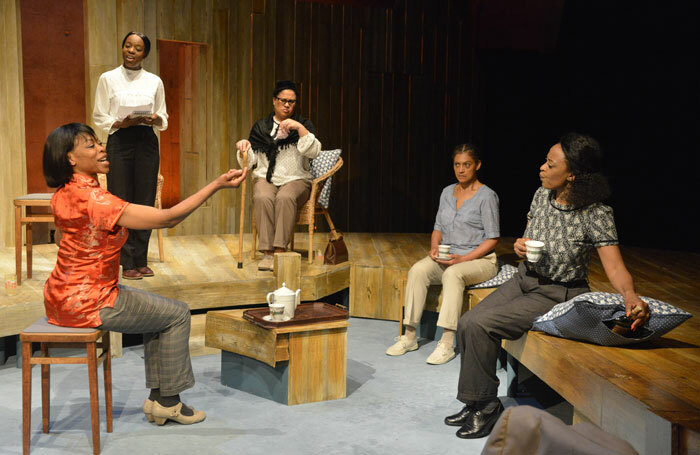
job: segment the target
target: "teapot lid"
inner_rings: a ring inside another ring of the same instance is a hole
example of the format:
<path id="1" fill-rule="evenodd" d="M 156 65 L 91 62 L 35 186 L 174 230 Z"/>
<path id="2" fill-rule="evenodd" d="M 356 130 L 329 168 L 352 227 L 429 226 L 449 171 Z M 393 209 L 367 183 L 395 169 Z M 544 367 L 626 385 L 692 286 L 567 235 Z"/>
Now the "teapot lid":
<path id="1" fill-rule="evenodd" d="M 284 296 L 288 295 L 292 296 L 296 295 L 296 293 L 290 289 L 286 287 L 286 283 L 284 282 L 283 281 L 283 286 L 273 292 L 275 295 Z"/>

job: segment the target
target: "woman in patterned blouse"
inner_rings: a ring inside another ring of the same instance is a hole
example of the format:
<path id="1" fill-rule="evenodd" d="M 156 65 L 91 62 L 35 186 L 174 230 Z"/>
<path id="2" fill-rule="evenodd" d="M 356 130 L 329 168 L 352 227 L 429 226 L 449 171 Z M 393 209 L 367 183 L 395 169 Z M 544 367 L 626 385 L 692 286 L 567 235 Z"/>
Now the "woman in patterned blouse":
<path id="1" fill-rule="evenodd" d="M 541 187 L 536 192 L 531 205 L 524 237 L 516 240 L 514 247 L 515 253 L 522 258 L 526 257 L 525 241 L 532 239 L 544 242 L 544 251 L 537 263 L 522 262 L 514 278 L 504 284 L 459 320 L 457 337 L 461 355 L 461 365 L 457 399 L 466 404 L 461 411 L 444 419 L 447 425 L 460 426 L 456 436 L 467 439 L 484 437 L 490 433 L 503 408 L 497 396 L 499 380 L 496 375 L 496 364 L 502 339 L 517 339 L 530 329 L 535 318 L 547 312 L 555 305 L 589 291 L 587 279 L 589 259 L 592 249 L 596 248 L 610 282 L 624 298 L 627 316 L 633 318 L 632 330 L 639 329 L 649 318 L 649 307 L 636 295 L 632 278 L 624 265 L 619 249 L 612 209 L 601 202 L 609 195 L 608 185 L 600 172 L 602 156 L 599 144 L 591 137 L 570 132 L 550 149 L 545 162 L 540 168 Z"/>
<path id="2" fill-rule="evenodd" d="M 144 334 L 144 355 L 146 374 L 146 386 L 152 390 L 142 407 L 147 419 L 162 425 L 168 419 L 188 425 L 205 419 L 205 413 L 186 406 L 180 400 L 179 393 L 194 386 L 194 381 L 189 352 L 190 314 L 188 304 L 118 284 L 120 251 L 128 235 L 127 229 L 155 229 L 175 226 L 221 188 L 237 188 L 246 176 L 246 170 L 230 170 L 172 208 L 160 210 L 150 206 L 129 203 L 100 188 L 96 174 L 109 172 L 106 150 L 88 125 L 73 123 L 56 128 L 48 137 L 43 151 L 43 169 L 47 185 L 58 189 L 50 201 L 57 231 L 58 255 L 56 265 L 45 285 L 44 298 L 46 313 L 50 323 L 68 327 L 93 327 L 109 331 Z"/>

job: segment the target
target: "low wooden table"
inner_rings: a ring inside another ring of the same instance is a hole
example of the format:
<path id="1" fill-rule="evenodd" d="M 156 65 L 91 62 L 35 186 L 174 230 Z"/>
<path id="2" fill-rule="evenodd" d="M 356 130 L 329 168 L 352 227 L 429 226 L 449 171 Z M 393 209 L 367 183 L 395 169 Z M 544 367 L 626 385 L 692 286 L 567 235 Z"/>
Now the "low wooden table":
<path id="1" fill-rule="evenodd" d="M 346 398 L 347 345 L 348 319 L 266 329 L 244 319 L 242 309 L 222 311 L 211 311 L 206 315 L 205 346 L 222 349 L 221 378 L 222 384 L 285 404 L 291 405 Z"/>

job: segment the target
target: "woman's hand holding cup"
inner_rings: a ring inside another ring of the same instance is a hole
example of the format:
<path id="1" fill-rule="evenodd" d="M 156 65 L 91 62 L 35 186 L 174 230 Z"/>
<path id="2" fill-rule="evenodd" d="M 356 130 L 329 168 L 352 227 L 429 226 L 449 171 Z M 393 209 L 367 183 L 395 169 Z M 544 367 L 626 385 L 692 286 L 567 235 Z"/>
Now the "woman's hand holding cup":
<path id="1" fill-rule="evenodd" d="M 518 238 L 514 244 L 514 251 L 519 258 L 524 258 L 526 257 L 527 249 L 525 243 L 527 241 L 532 240 L 529 238 Z"/>
<path id="2" fill-rule="evenodd" d="M 432 245 L 430 250 L 429 252 L 429 256 L 432 260 L 436 261 L 439 253 L 438 245 Z"/>

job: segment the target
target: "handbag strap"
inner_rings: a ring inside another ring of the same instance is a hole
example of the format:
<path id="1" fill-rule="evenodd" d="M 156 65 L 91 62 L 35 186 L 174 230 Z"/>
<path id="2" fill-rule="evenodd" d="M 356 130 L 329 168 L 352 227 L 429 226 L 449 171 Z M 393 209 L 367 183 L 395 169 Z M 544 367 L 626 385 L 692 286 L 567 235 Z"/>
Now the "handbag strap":
<path id="1" fill-rule="evenodd" d="M 342 233 L 339 233 L 334 227 L 332 230 L 331 228 L 330 239 L 333 240 L 339 240 L 343 238 L 343 237 Z"/>

